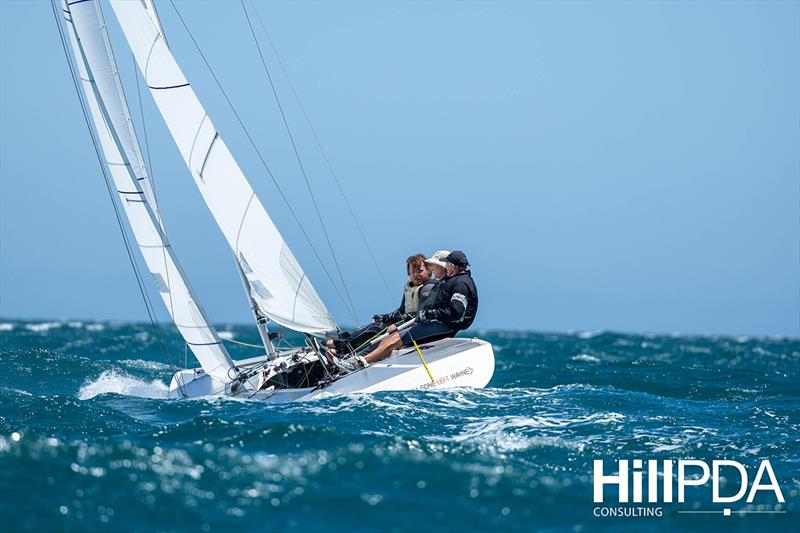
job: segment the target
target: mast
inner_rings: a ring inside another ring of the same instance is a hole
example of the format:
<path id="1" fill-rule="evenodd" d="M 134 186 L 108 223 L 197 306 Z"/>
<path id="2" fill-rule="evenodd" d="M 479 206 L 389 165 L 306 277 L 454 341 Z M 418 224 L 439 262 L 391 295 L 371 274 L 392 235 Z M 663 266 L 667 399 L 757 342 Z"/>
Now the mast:
<path id="1" fill-rule="evenodd" d="M 97 1 L 61 1 L 74 58 L 94 127 L 120 200 L 141 253 L 173 321 L 205 372 L 220 380 L 230 381 L 229 373 L 235 368 L 215 329 L 210 325 L 196 295 L 187 282 L 186 277 L 168 240 L 159 216 L 155 195 L 141 153 L 112 52 L 100 6 Z"/>
<path id="2" fill-rule="evenodd" d="M 166 43 L 158 23 L 141 1 L 110 0 L 111 5 L 119 21 L 138 66 L 197 187 L 234 254 L 245 283 L 245 289 L 256 313 L 290 329 L 314 335 L 321 335 L 337 329 L 337 325 L 253 190 L 180 68 Z"/>

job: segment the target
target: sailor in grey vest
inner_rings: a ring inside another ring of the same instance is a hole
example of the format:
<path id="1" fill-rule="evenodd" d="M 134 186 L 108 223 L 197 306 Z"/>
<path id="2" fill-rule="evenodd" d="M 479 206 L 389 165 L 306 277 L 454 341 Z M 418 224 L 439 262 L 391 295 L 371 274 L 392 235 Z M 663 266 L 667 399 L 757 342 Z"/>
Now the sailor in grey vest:
<path id="1" fill-rule="evenodd" d="M 408 258 L 406 263 L 409 280 L 403 287 L 403 295 L 399 307 L 391 313 L 374 315 L 373 321 L 384 325 L 397 323 L 407 316 L 416 314 L 429 297 L 437 283 L 436 279 L 432 278 L 426 262 L 426 257 L 420 253 Z"/>
<path id="2" fill-rule="evenodd" d="M 406 260 L 406 268 L 409 280 L 403 287 L 403 293 L 399 307 L 390 313 L 374 315 L 371 323 L 350 333 L 344 332 L 339 334 L 338 338 L 329 338 L 326 342 L 326 347 L 339 353 L 350 353 L 388 326 L 401 321 L 408 316 L 415 316 L 429 298 L 437 284 L 437 280 L 432 278 L 428 269 L 425 256 L 417 253 Z"/>

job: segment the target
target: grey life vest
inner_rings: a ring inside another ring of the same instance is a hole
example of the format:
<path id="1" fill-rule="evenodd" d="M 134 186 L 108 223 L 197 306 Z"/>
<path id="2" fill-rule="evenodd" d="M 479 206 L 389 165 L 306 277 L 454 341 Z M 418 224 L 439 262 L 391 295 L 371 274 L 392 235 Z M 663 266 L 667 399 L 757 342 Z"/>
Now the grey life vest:
<path id="1" fill-rule="evenodd" d="M 419 310 L 419 296 L 422 285 L 418 286 L 411 285 L 411 282 L 407 282 L 404 286 L 404 314 L 415 313 Z"/>

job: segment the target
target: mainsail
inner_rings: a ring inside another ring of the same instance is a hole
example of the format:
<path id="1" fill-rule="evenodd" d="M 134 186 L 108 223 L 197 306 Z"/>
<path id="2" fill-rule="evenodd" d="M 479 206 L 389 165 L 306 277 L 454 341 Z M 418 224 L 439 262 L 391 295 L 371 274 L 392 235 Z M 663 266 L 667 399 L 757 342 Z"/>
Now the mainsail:
<path id="1" fill-rule="evenodd" d="M 113 181 L 142 255 L 175 324 L 206 373 L 228 382 L 233 364 L 215 330 L 209 323 L 195 294 L 189 286 L 167 238 L 157 210 L 156 198 L 144 164 L 116 67 L 101 10 L 97 1 L 74 0 L 70 2 L 61 0 L 75 60 L 93 122 Z"/>
<path id="2" fill-rule="evenodd" d="M 336 324 L 269 216 L 180 69 L 165 40 L 153 9 L 138 1 L 111 0 L 111 4 L 148 87 L 208 207 L 233 251 L 248 286 L 248 295 L 256 304 L 259 311 L 274 321 L 293 330 L 313 334 L 321 334 L 337 329 Z"/>

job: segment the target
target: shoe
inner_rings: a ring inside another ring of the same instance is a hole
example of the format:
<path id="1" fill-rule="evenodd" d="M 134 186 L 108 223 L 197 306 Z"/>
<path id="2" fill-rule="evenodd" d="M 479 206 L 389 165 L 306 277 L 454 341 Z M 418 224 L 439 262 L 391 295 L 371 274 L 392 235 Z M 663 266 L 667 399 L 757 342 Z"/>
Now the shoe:
<path id="1" fill-rule="evenodd" d="M 350 372 L 358 370 L 365 368 L 369 366 L 369 364 L 363 357 L 359 356 L 350 357 L 345 359 L 340 359 L 334 356 L 334 364 L 341 369 Z"/>

